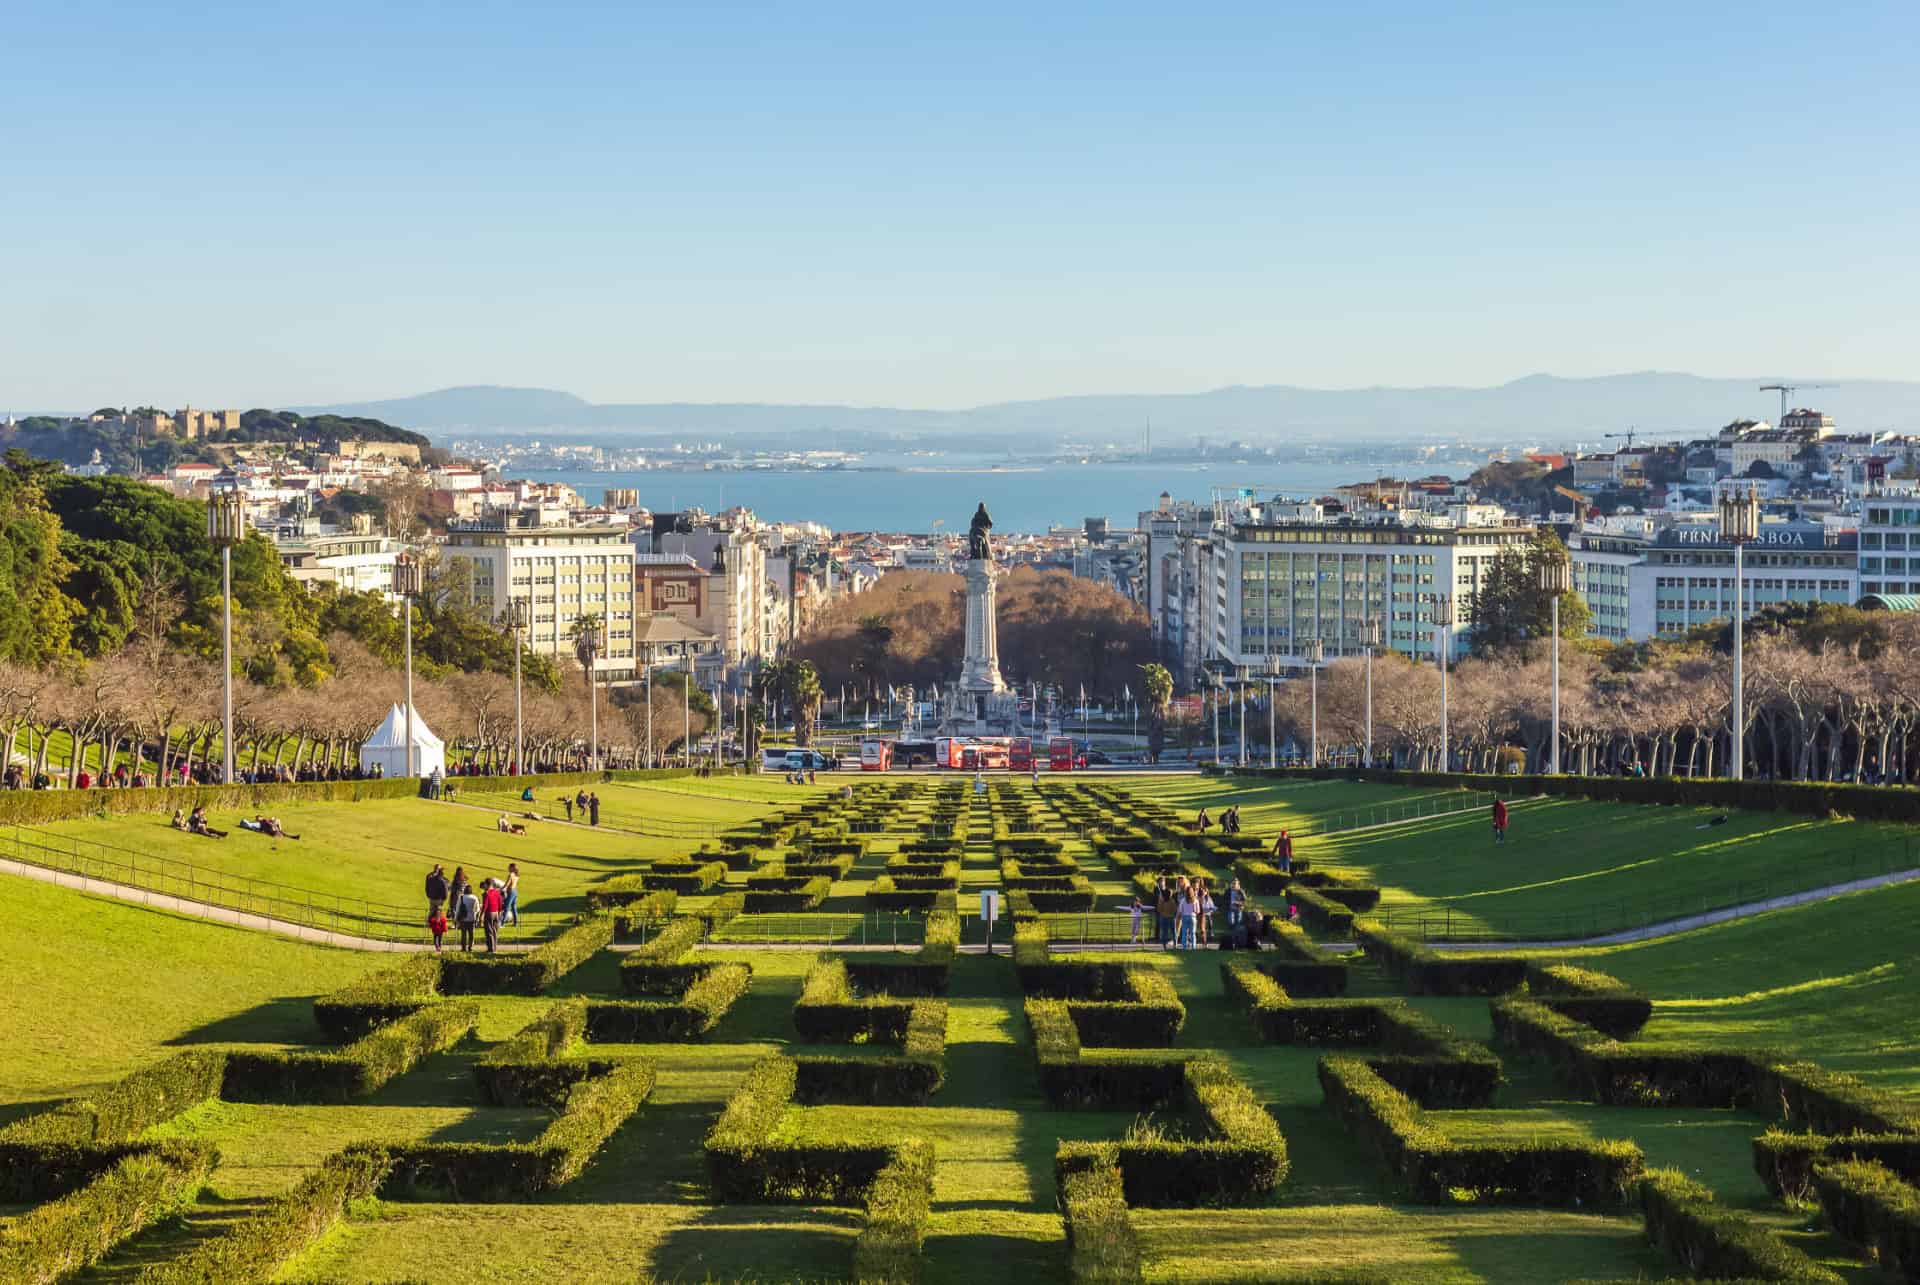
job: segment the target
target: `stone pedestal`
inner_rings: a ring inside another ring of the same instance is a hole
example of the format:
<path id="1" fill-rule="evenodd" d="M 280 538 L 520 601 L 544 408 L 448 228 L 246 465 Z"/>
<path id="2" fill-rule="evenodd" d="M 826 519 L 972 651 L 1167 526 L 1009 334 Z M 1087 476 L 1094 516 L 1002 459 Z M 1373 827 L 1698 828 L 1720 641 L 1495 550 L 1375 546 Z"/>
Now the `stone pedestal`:
<path id="1" fill-rule="evenodd" d="M 983 559 L 972 559 L 967 562 L 965 572 L 967 591 L 965 626 L 965 657 L 956 687 L 962 698 L 963 712 L 976 719 L 985 719 L 1000 712 L 1007 689 L 998 664 L 997 635 L 996 579 L 1002 572 L 994 562 Z"/>

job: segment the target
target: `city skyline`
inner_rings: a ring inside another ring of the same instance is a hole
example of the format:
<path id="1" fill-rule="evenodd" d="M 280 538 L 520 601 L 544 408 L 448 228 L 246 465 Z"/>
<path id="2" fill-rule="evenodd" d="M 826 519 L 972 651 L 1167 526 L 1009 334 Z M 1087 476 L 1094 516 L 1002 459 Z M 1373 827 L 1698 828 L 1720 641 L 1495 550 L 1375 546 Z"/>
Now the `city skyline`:
<path id="1" fill-rule="evenodd" d="M 1920 335 L 1905 300 L 1920 263 L 1905 225 L 1920 179 L 1888 159 L 1913 153 L 1920 117 L 1903 61 L 1920 23 L 1903 5 L 1623 7 L 1603 14 L 1442 12 L 1400 3 L 1337 14 L 1283 14 L 1236 3 L 1168 13 L 1139 6 L 904 15 L 878 6 L 796 11 L 239 9 L 160 14 L 126 4 L 30 5 L 16 17 L 0 103 L 12 198 L 0 211 L 7 284 L 0 403 L 25 410 L 134 399 L 298 406 L 480 382 L 569 389 L 593 401 L 789 402 L 945 408 L 1075 394 L 1175 393 L 1241 385 L 1489 385 L 1535 370 L 1575 377 L 1622 370 L 1801 371 L 1838 379 L 1899 378 Z"/>

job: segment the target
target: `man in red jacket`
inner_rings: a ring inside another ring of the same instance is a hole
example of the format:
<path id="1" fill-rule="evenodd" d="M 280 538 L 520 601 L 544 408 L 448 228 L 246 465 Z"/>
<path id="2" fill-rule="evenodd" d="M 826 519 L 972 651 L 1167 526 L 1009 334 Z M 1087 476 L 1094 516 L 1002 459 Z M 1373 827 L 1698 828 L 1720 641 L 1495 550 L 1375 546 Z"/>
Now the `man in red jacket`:
<path id="1" fill-rule="evenodd" d="M 505 903 L 504 893 L 496 881 L 489 879 L 484 882 L 482 901 L 483 923 L 487 952 L 492 953 L 496 952 Z"/>
<path id="2" fill-rule="evenodd" d="M 1497 845 L 1503 844 L 1508 824 L 1508 809 L 1503 799 L 1495 798 L 1492 809 L 1492 825 L 1494 841 Z"/>

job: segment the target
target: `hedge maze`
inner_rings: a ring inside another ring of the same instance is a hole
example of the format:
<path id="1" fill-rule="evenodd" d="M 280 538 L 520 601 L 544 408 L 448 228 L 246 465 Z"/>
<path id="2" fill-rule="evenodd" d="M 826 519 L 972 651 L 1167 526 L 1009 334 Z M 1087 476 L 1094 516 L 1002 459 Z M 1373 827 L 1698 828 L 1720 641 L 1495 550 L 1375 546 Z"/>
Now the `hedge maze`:
<path id="1" fill-rule="evenodd" d="M 387 957 L 357 981 L 312 1000 L 312 1045 L 186 1047 L 103 1090 L 0 1127 L 0 1280 L 57 1281 L 96 1265 L 146 1283 L 467 1279 L 472 1256 L 433 1252 L 448 1228 L 484 1219 L 509 1279 L 844 1279 L 856 1281 L 1266 1279 L 1840 1279 L 1833 1265 L 1920 1279 L 1920 1104 L 1787 1055 L 1646 1041 L 1653 1000 L 1584 959 L 1436 949 L 1371 920 L 1382 891 L 1361 875 L 1299 859 L 1284 873 L 1266 859 L 1272 835 L 1194 835 L 1187 815 L 1110 778 L 992 779 L 894 774 L 787 806 L 674 856 L 608 871 L 568 930 L 524 954 Z M 1207 879 L 1221 908 L 1232 878 L 1270 918 L 1258 951 L 1127 950 L 1128 906 L 1165 874 Z M 327 1138 L 265 1195 L 222 1207 L 224 1168 L 255 1147 L 244 1112 L 292 1112 Z M 1665 1122 L 1734 1129 L 1770 1204 L 1700 1182 Z M 1461 1218 L 1459 1262 L 1399 1259 L 1396 1227 L 1443 1227 Z M 1539 1245 L 1519 1267 L 1474 1260 L 1473 1236 Z M 992 956 L 979 953 L 978 892 L 1002 893 Z M 421 1123 L 347 1122 L 353 1111 L 404 1121 L 412 1110 L 440 1111 Z M 1829 1229 L 1819 1243 L 1791 1227 L 1795 1219 Z"/>

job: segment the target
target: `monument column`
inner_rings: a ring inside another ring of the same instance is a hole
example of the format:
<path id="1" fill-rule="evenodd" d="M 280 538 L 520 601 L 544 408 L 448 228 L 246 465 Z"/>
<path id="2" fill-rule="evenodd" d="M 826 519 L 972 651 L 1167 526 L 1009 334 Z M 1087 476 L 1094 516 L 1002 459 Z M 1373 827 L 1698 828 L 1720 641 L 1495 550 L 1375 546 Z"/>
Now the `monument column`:
<path id="1" fill-rule="evenodd" d="M 996 579 L 1001 573 L 992 556 L 989 534 L 993 524 L 982 503 L 974 516 L 969 533 L 968 560 L 964 571 L 967 591 L 965 623 L 965 655 L 957 687 L 965 694 L 967 713 L 975 719 L 985 719 L 1006 687 L 998 665 L 997 636 Z"/>

